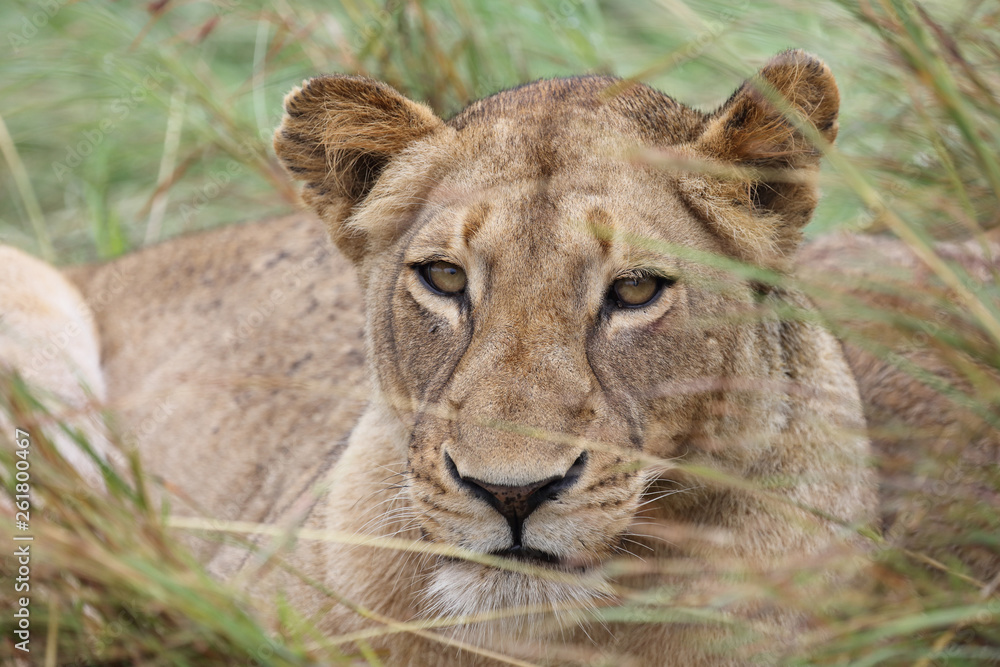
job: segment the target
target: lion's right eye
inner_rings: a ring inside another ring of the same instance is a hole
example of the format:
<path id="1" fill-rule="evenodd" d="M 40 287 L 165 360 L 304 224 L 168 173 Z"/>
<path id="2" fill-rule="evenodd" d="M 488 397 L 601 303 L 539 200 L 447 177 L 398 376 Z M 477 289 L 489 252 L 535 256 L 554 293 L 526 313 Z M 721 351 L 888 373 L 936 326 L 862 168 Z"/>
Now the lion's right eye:
<path id="1" fill-rule="evenodd" d="M 417 272 L 425 285 L 433 292 L 440 295 L 451 296 L 463 293 L 466 287 L 467 279 L 464 269 L 454 264 L 442 261 L 436 261 L 417 266 Z"/>

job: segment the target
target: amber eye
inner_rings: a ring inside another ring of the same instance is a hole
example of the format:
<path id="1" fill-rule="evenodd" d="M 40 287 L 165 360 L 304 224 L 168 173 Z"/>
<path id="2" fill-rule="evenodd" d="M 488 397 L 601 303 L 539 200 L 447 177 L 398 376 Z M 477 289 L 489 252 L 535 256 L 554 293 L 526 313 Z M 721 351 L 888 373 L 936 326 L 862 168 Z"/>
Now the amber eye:
<path id="1" fill-rule="evenodd" d="M 462 293 L 466 287 L 467 279 L 465 271 L 457 265 L 442 261 L 437 261 L 417 266 L 418 273 L 427 287 L 437 294 L 444 295 L 456 295 Z"/>
<path id="2" fill-rule="evenodd" d="M 612 284 L 612 292 L 618 306 L 622 308 L 638 308 L 652 303 L 659 295 L 665 287 L 673 282 L 657 276 L 639 276 L 619 279 Z"/>

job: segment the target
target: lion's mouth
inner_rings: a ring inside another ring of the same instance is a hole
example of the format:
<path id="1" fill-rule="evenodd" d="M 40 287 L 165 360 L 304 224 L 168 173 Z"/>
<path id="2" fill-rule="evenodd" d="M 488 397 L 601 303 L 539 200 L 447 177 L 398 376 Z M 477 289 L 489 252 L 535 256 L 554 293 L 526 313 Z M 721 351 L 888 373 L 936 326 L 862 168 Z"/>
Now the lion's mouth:
<path id="1" fill-rule="evenodd" d="M 489 555 L 508 559 L 532 566 L 554 570 L 565 573 L 585 574 L 593 572 L 595 568 L 599 568 L 601 564 L 600 559 L 582 555 L 560 556 L 547 552 L 521 546 L 514 546 L 509 548 L 492 552 Z"/>
<path id="2" fill-rule="evenodd" d="M 570 574 L 585 575 L 599 569 L 603 561 L 594 557 L 582 556 L 573 556 L 561 557 L 548 552 L 520 546 L 515 546 L 507 548 L 483 553 L 484 555 L 506 559 L 530 566 Z M 456 563 L 469 563 L 467 559 L 457 556 L 443 555 L 438 558 L 443 562 Z M 497 569 L 505 569 L 501 566 Z M 493 566 L 486 565 L 492 569 Z"/>
<path id="3" fill-rule="evenodd" d="M 524 562 L 531 564 L 554 566 L 564 565 L 564 559 L 550 553 L 525 547 L 516 545 L 509 548 L 498 551 L 492 552 L 492 555 Z"/>

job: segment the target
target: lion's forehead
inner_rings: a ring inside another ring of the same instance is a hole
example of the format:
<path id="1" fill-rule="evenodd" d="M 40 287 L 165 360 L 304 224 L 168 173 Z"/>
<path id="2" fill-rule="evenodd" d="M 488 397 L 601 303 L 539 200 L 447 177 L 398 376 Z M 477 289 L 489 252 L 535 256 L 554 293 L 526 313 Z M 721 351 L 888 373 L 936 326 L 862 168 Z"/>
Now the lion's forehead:
<path id="1" fill-rule="evenodd" d="M 442 223 L 431 230 L 442 231 L 448 227 L 456 240 L 476 238 L 482 248 L 489 239 L 506 253 L 515 247 L 531 250 L 555 243 L 568 252 L 583 238 L 589 253 L 594 237 L 618 236 L 618 244 L 628 238 L 636 248 L 648 248 L 650 239 L 696 246 L 711 251 L 719 247 L 681 196 L 678 173 L 655 163 L 659 149 L 631 129 L 596 122 L 590 113 L 564 118 L 548 116 L 523 120 L 503 118 L 449 136 L 429 162 L 422 153 L 423 169 L 413 180 L 432 184 L 424 193 L 423 220 L 433 219 Z M 441 137 L 427 140 L 440 143 Z"/>
<path id="2" fill-rule="evenodd" d="M 705 121 L 704 115 L 677 102 L 668 96 L 645 85 L 606 76 L 583 76 L 538 81 L 501 92 L 473 103 L 448 123 L 461 132 L 494 126 L 508 121 L 548 133 L 559 130 L 574 119 L 582 120 L 591 135 L 613 130 L 631 135 L 645 143 L 660 145 L 671 145 L 692 141 L 701 131 Z"/>
<path id="3" fill-rule="evenodd" d="M 713 252 L 718 249 L 717 242 L 674 192 L 670 178 L 651 173 L 629 174 L 627 168 L 615 171 L 558 174 L 548 180 L 516 179 L 488 184 L 475 169 L 446 179 L 430 193 L 416 229 L 409 239 L 408 258 L 410 262 L 444 253 L 468 268 L 478 266 L 491 270 L 493 279 L 519 283 L 530 289 L 533 276 L 562 277 L 603 282 L 616 273 L 639 267 L 671 270 L 684 262 L 675 251 L 678 245 Z"/>
<path id="4" fill-rule="evenodd" d="M 454 173 L 478 180 L 485 186 L 518 180 L 535 181 L 537 186 L 553 190 L 564 187 L 563 181 L 568 179 L 598 191 L 608 181 L 595 177 L 599 174 L 612 176 L 620 180 L 639 175 L 643 170 L 636 157 L 651 149 L 666 148 L 627 120 L 586 109 L 574 109 L 523 118 L 502 116 L 486 123 L 469 127 L 453 135 Z"/>

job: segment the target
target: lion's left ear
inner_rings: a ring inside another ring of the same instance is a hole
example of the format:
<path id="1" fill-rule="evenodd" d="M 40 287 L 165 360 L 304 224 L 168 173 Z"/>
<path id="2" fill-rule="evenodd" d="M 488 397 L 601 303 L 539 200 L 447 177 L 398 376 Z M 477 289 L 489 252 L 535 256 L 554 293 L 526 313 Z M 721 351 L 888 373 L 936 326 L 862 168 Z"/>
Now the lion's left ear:
<path id="1" fill-rule="evenodd" d="M 756 264 L 780 268 L 793 254 L 801 239 L 801 230 L 811 218 L 819 197 L 816 179 L 821 152 L 809 135 L 831 142 L 836 138 L 839 95 L 833 75 L 824 63 L 803 51 L 792 50 L 774 57 L 708 118 L 704 131 L 691 147 L 696 157 L 719 165 L 721 173 L 690 173 L 681 178 L 680 189 L 687 202 L 704 218 L 734 256 Z M 733 175 L 725 175 L 728 166 L 736 167 Z M 812 134 L 799 128 L 812 126 Z"/>

